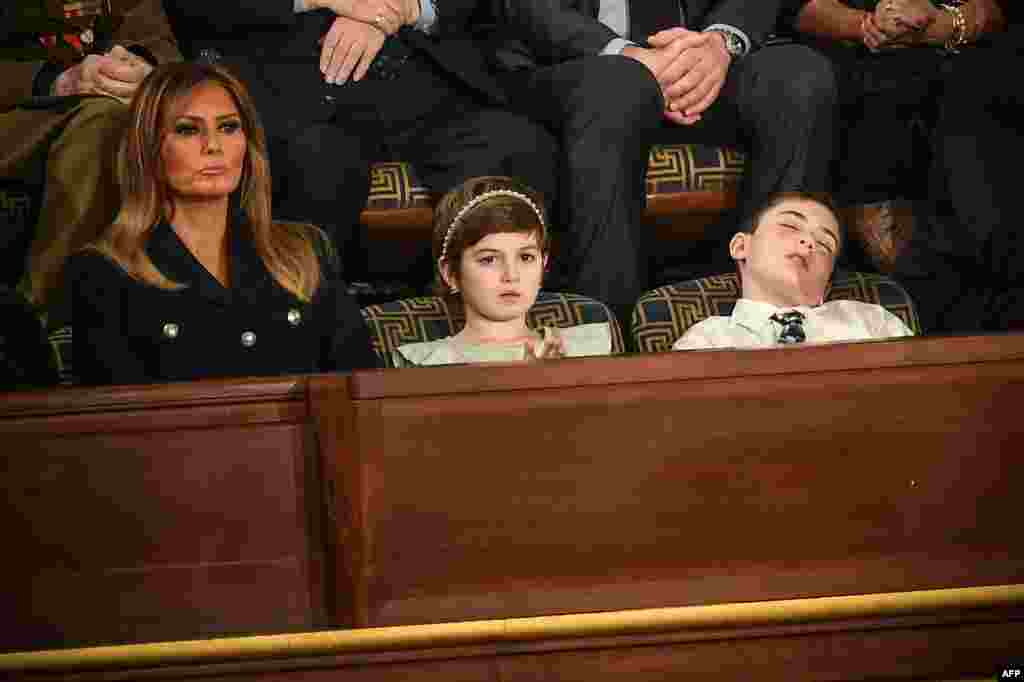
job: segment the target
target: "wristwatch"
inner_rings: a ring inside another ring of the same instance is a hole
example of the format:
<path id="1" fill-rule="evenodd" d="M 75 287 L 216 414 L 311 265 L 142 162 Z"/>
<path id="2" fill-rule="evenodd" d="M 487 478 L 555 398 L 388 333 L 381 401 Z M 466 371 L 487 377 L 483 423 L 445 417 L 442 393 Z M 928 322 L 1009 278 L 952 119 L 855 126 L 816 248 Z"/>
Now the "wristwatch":
<path id="1" fill-rule="evenodd" d="M 745 47 L 743 40 L 736 34 L 732 32 L 716 28 L 712 28 L 707 31 L 721 34 L 723 36 L 726 50 L 735 60 L 743 56 Z"/>

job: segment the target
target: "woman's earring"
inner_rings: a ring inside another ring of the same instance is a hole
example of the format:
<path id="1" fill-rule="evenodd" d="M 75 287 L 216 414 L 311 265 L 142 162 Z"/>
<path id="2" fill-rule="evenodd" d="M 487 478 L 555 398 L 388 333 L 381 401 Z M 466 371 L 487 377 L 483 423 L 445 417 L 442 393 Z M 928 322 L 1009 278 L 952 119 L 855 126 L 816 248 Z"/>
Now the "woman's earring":
<path id="1" fill-rule="evenodd" d="M 453 285 L 451 286 L 450 287 L 450 292 L 453 296 L 454 295 L 459 293 L 459 290 L 457 286 Z"/>

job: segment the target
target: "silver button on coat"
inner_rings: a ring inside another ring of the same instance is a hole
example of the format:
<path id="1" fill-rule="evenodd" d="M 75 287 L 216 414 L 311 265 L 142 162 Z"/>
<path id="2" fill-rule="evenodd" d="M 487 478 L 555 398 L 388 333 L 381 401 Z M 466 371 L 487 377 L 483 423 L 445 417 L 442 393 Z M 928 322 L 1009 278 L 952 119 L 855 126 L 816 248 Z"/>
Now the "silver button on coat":
<path id="1" fill-rule="evenodd" d="M 295 308 L 289 310 L 287 314 L 287 318 L 289 322 L 292 326 L 297 326 L 301 323 L 302 317 L 301 312 L 297 309 L 293 309 Z"/>
<path id="2" fill-rule="evenodd" d="M 244 347 L 251 347 L 255 344 L 256 340 L 256 336 L 254 332 L 250 331 L 245 331 L 241 336 L 241 342 Z"/>
<path id="3" fill-rule="evenodd" d="M 171 339 L 175 339 L 179 335 L 180 329 L 178 323 L 168 322 L 163 325 L 162 332 L 165 338 Z"/>

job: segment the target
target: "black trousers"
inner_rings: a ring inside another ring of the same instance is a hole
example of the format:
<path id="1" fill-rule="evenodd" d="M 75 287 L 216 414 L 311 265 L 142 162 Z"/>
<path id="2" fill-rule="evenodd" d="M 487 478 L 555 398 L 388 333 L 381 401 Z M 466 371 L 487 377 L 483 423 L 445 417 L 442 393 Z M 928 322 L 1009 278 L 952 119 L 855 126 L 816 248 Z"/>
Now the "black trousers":
<path id="1" fill-rule="evenodd" d="M 926 333 L 993 331 L 1024 328 L 1024 233 L 1018 220 L 1020 181 L 1014 167 L 1024 153 L 1024 83 L 1016 76 L 1024 66 L 1024 27 L 1014 26 L 987 44 L 966 50 L 956 57 L 945 83 L 935 132 L 933 158 L 929 174 L 929 198 L 916 206 L 918 221 L 909 249 L 897 262 L 894 276 L 906 286 L 915 301 Z"/>
<path id="2" fill-rule="evenodd" d="M 351 247 L 368 194 L 370 164 L 380 160 L 412 161 L 427 187 L 439 195 L 469 177 L 488 175 L 514 176 L 550 198 L 556 190 L 554 165 L 556 141 L 544 127 L 525 117 L 492 105 L 425 55 L 415 52 L 391 80 L 371 79 L 331 86 L 321 80 L 316 62 L 289 64 L 276 69 L 249 62 L 233 65 L 250 85 L 266 129 L 274 184 L 276 217 L 315 223 L 330 234 L 345 257 L 349 278 L 358 267 L 359 252 Z"/>
<path id="3" fill-rule="evenodd" d="M 750 161 L 741 189 L 738 214 L 749 212 L 774 192 L 800 189 L 825 190 L 828 165 L 832 157 L 836 100 L 834 76 L 828 60 L 804 46 L 790 44 L 765 47 L 734 63 L 718 98 L 695 126 L 677 126 L 663 118 L 664 103 L 657 81 L 641 63 L 622 56 L 594 56 L 506 76 L 516 107 L 549 126 L 562 139 L 559 216 L 570 232 L 568 248 L 559 252 L 563 275 L 572 290 L 603 300 L 621 310 L 632 304 L 649 283 L 645 263 L 641 261 L 636 236 L 645 203 L 645 174 L 650 146 L 656 143 L 697 142 L 740 145 L 748 152 Z M 735 220 L 719 228 L 722 256 L 728 258 L 725 247 Z"/>
<path id="4" fill-rule="evenodd" d="M 858 205 L 879 202 L 897 197 L 919 199 L 927 194 L 927 169 L 930 158 L 930 140 L 937 115 L 937 102 L 941 96 L 944 81 L 954 60 L 931 48 L 893 50 L 871 53 L 865 48 L 836 43 L 817 46 L 832 62 L 836 71 L 839 95 L 839 115 L 842 122 L 838 142 L 838 152 L 832 170 L 836 199 L 842 205 Z"/>

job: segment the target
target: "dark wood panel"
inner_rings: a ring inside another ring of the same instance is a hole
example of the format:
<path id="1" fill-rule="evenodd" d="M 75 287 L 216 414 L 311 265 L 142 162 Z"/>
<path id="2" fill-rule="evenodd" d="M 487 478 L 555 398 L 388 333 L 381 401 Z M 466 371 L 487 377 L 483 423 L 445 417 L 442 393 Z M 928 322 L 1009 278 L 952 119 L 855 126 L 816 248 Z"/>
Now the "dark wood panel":
<path id="1" fill-rule="evenodd" d="M 120 410 L 165 409 L 176 406 L 193 407 L 218 404 L 242 405 L 248 403 L 274 401 L 305 401 L 305 383 L 301 377 L 257 377 L 240 379 L 213 379 L 189 382 L 131 386 L 85 387 L 62 388 L 55 390 L 19 392 L 0 394 L 0 421 L 37 415 L 49 416 Z"/>
<path id="2" fill-rule="evenodd" d="M 806 369 L 792 352 L 697 354 L 726 357 L 718 376 L 700 379 L 690 367 L 674 368 L 664 380 L 599 383 L 600 371 L 571 389 L 562 383 L 588 365 L 611 367 L 618 359 L 551 367 L 548 375 L 514 376 L 487 368 L 446 368 L 430 373 L 431 386 L 414 387 L 413 373 L 397 373 L 355 374 L 353 393 L 380 397 L 355 401 L 351 447 L 335 449 L 336 476 L 355 476 L 360 485 L 344 489 L 338 505 L 366 525 L 360 549 L 348 548 L 345 560 L 361 566 L 345 575 L 357 592 L 365 592 L 365 608 L 352 615 L 361 625 L 388 625 L 1024 582 L 1024 548 L 1012 540 L 1024 469 L 1024 423 L 1017 417 L 1024 392 L 1021 337 L 943 340 L 953 348 L 945 355 L 915 342 L 823 347 Z M 865 352 L 874 365 L 846 370 Z M 674 364 L 674 357 L 656 356 L 655 369 Z M 758 365 L 747 376 L 731 375 L 748 363 Z"/>
<path id="3" fill-rule="evenodd" d="M 0 649 L 32 649 L 89 644 L 306 630 L 325 625 L 324 577 L 325 547 L 316 435 L 306 416 L 304 389 L 293 382 L 257 383 L 198 384 L 193 395 L 181 385 L 135 389 L 78 390 L 73 397 L 54 400 L 52 415 L 43 418 L 41 409 L 23 410 L 33 399 L 10 410 L 0 424 L 4 444 L 0 465 L 7 491 L 0 505 L 0 533 L 10 550 L 0 570 L 5 586 L 18 586 L 0 596 Z"/>
<path id="4" fill-rule="evenodd" d="M 1003 362 L 1024 359 L 1024 333 L 961 337 L 918 337 L 907 339 L 769 349 L 674 352 L 564 360 L 554 363 L 476 366 L 425 367 L 405 371 L 383 370 L 354 372 L 351 377 L 353 398 L 359 400 L 531 389 L 599 386 L 674 381 L 704 381 L 716 378 L 768 376 L 778 374 L 854 371 L 875 368 L 915 366 L 921 368 L 987 362 Z"/>

